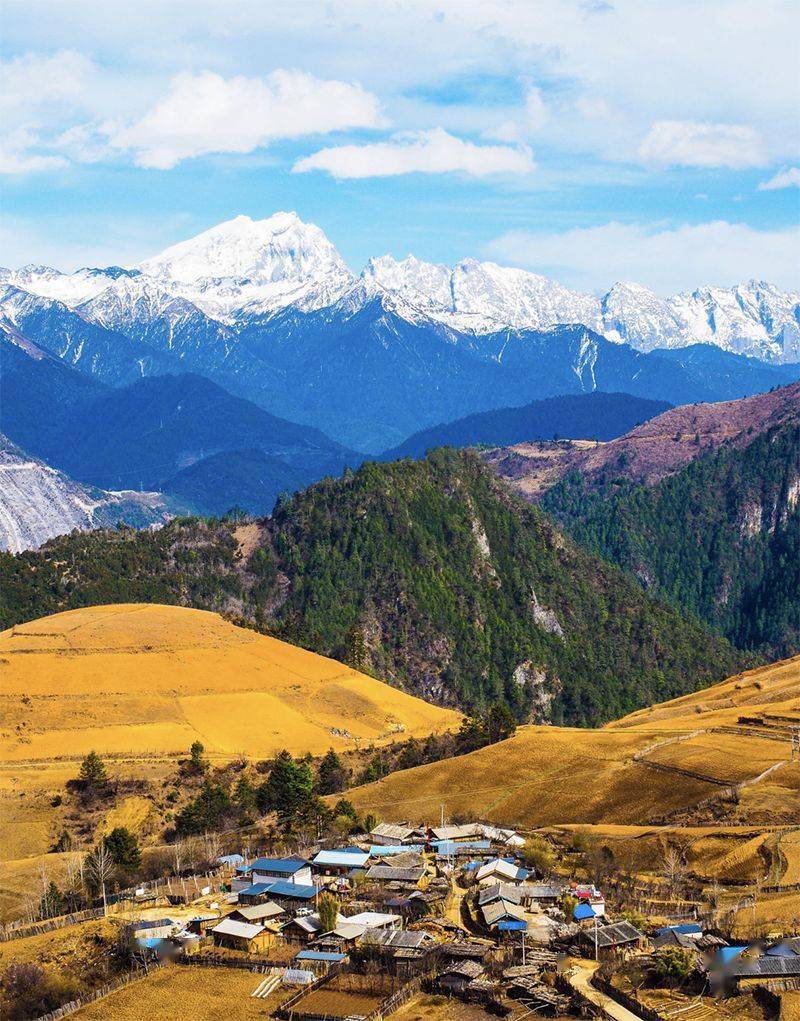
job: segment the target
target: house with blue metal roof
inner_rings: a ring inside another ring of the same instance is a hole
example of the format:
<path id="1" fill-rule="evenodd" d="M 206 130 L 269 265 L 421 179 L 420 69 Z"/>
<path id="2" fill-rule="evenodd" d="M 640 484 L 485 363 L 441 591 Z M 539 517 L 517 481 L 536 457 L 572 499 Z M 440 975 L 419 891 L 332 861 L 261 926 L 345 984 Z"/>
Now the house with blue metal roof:
<path id="1" fill-rule="evenodd" d="M 257 883 L 239 892 L 239 902 L 243 904 L 259 904 L 269 900 L 283 907 L 307 905 L 313 902 L 321 891 L 320 887 L 281 880 L 277 881 Z"/>
<path id="2" fill-rule="evenodd" d="M 309 886 L 312 882 L 312 874 L 310 865 L 308 861 L 300 857 L 278 858 L 259 857 L 252 864 L 251 876 L 254 884 L 278 880 Z"/>
<path id="3" fill-rule="evenodd" d="M 347 955 L 343 953 L 328 951 L 317 951 L 309 949 L 303 949 L 295 956 L 295 960 L 316 962 L 333 963 L 344 961 Z"/>
<path id="4" fill-rule="evenodd" d="M 348 875 L 354 869 L 361 869 L 365 868 L 370 859 L 370 854 L 359 849 L 344 849 L 322 850 L 315 855 L 311 863 L 312 873 L 319 875 Z"/>

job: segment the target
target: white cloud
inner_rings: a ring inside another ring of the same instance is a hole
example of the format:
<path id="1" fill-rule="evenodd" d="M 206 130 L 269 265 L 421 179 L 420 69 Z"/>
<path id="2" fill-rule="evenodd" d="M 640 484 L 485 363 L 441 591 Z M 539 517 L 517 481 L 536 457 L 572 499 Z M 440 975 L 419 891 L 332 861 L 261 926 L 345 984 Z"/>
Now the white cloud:
<path id="1" fill-rule="evenodd" d="M 41 151 L 42 147 L 41 141 L 31 132 L 22 127 L 5 134 L 0 140 L 0 174 L 25 174 L 64 168 L 69 162 L 62 156 L 49 154 Z"/>
<path id="2" fill-rule="evenodd" d="M 709 167 L 724 167 L 739 169 L 764 165 L 765 155 L 761 138 L 753 128 L 746 125 L 705 123 L 690 121 L 656 121 L 639 147 L 639 155 L 647 163 L 664 166 Z"/>
<path id="3" fill-rule="evenodd" d="M 783 189 L 793 187 L 800 187 L 800 168 L 796 167 L 792 167 L 776 173 L 773 177 L 766 181 L 759 183 L 758 188 L 759 191 L 766 191 Z"/>
<path id="4" fill-rule="evenodd" d="M 70 50 L 63 50 L 53 54 L 28 53 L 0 64 L 0 104 L 3 108 L 18 112 L 45 104 L 56 103 L 60 105 L 78 103 L 84 99 L 90 87 L 96 68 L 92 61 L 81 54 Z"/>
<path id="5" fill-rule="evenodd" d="M 541 90 L 537 87 L 532 86 L 528 88 L 525 99 L 525 123 L 530 132 L 535 132 L 541 129 L 549 120 L 550 112 Z"/>
<path id="6" fill-rule="evenodd" d="M 800 241 L 800 229 L 759 231 L 745 224 L 716 221 L 702 224 L 672 227 L 661 224 L 626 224 L 612 222 L 599 226 L 574 229 L 559 233 L 509 232 L 487 245 L 487 254 L 507 264 L 521 266 L 557 278 L 570 286 L 603 292 L 616 280 L 634 280 L 665 295 L 704 283 L 729 286 L 749 278 L 768 279 L 785 288 L 796 288 L 799 284 L 796 255 Z"/>
<path id="7" fill-rule="evenodd" d="M 169 93 L 135 124 L 112 131 L 109 140 L 114 149 L 135 150 L 137 165 L 168 170 L 184 159 L 211 153 L 248 153 L 277 139 L 288 139 L 349 128 L 372 128 L 381 126 L 382 120 L 378 100 L 359 86 L 335 80 L 322 80 L 301 71 L 276 70 L 264 78 L 225 77 L 209 71 L 198 74 L 182 73 L 173 79 Z"/>
<path id="8" fill-rule="evenodd" d="M 526 146 L 479 145 L 458 138 L 439 128 L 396 135 L 390 141 L 359 145 L 345 145 L 326 148 L 298 161 L 292 169 L 300 173 L 315 170 L 325 171 L 339 179 L 395 176 L 410 173 L 437 173 L 460 172 L 476 177 L 486 177 L 499 174 L 529 174 L 536 168 L 532 151 Z"/>

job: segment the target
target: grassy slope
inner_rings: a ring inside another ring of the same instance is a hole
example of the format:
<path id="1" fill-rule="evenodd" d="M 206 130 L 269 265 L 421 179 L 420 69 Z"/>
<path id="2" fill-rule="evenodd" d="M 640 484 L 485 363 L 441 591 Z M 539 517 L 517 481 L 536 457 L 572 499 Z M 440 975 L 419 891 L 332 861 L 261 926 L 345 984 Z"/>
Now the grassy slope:
<path id="1" fill-rule="evenodd" d="M 428 819 L 444 802 L 447 813 L 528 826 L 574 823 L 630 824 L 651 822 L 722 792 L 721 784 L 737 784 L 754 778 L 772 765 L 790 759 L 789 739 L 781 729 L 786 718 L 800 723 L 800 657 L 737 676 L 710 689 L 633 715 L 598 731 L 524 726 L 509 740 L 454 759 L 392 774 L 383 780 L 351 791 L 349 797 L 360 809 L 369 809 L 385 819 Z M 774 823 L 789 822 L 800 812 L 800 792 L 794 767 L 777 770 L 765 785 L 754 785 L 752 794 L 770 794 L 759 808 L 762 818 Z M 753 728 L 737 725 L 740 715 L 761 719 L 761 724 Z M 751 790 L 742 790 L 740 810 L 746 809 Z M 689 770 L 700 775 L 692 778 L 676 770 Z M 666 769 L 657 769 L 645 763 L 657 763 Z"/>
<path id="2" fill-rule="evenodd" d="M 285 747 L 296 754 L 325 752 L 329 747 L 350 748 L 356 740 L 379 743 L 396 738 L 397 732 L 419 737 L 458 724 L 458 716 L 388 686 L 332 660 L 233 625 L 206 611 L 151 605 L 117 605 L 66 612 L 0 633 L 0 656 L 4 661 L 4 693 L 8 699 L 0 745 L 0 762 L 82 755 L 93 749 L 102 754 L 146 755 L 185 751 L 194 740 L 201 740 L 210 754 L 229 758 L 244 750 L 252 757 L 264 758 Z M 334 728 L 352 735 L 351 740 L 333 733 Z M 23 732 L 13 729 L 24 721 Z"/>

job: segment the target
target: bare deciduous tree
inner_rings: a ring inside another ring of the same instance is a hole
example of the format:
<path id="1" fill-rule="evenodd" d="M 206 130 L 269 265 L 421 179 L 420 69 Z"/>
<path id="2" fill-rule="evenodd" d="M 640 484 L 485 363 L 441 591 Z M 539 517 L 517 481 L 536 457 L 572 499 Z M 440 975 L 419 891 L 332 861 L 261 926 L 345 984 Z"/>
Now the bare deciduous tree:
<path id="1" fill-rule="evenodd" d="M 108 849 L 104 843 L 100 843 L 94 850 L 90 856 L 88 866 L 95 881 L 100 888 L 102 894 L 104 915 L 107 915 L 107 885 L 113 877 L 115 872 L 115 864 Z"/>
<path id="2" fill-rule="evenodd" d="M 682 887 L 685 872 L 685 868 L 678 850 L 673 847 L 668 847 L 664 853 L 662 865 L 663 874 L 667 881 L 670 893 L 673 898 L 677 896 Z"/>

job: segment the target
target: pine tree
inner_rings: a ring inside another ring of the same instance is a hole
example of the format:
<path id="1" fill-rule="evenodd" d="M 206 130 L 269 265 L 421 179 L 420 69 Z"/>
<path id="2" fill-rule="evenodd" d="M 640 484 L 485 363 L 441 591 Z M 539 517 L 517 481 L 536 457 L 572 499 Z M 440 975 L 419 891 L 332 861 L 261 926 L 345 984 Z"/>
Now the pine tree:
<path id="1" fill-rule="evenodd" d="M 110 854 L 115 865 L 127 872 L 134 872 L 141 866 L 141 854 L 136 837 L 126 827 L 115 827 L 104 839 L 104 843 Z"/>
<path id="2" fill-rule="evenodd" d="M 84 794 L 89 797 L 94 797 L 106 792 L 109 787 L 109 778 L 103 761 L 94 751 L 90 751 L 83 760 L 78 775 L 78 785 Z"/>
<path id="3" fill-rule="evenodd" d="M 318 914 L 323 933 L 331 932 L 336 927 L 339 915 L 338 904 L 335 898 L 328 893 L 324 893 L 319 898 L 317 908 L 317 914 Z"/>
<path id="4" fill-rule="evenodd" d="M 335 750 L 330 749 L 323 758 L 320 764 L 318 775 L 318 789 L 320 794 L 325 795 L 338 793 L 345 789 L 347 782 L 347 772 Z"/>
<path id="5" fill-rule="evenodd" d="M 259 810 L 263 812 L 276 811 L 281 818 L 291 821 L 311 799 L 313 787 L 313 775 L 307 762 L 296 762 L 288 751 L 283 750 L 277 756 L 267 781 L 257 789 L 257 799 Z"/>

